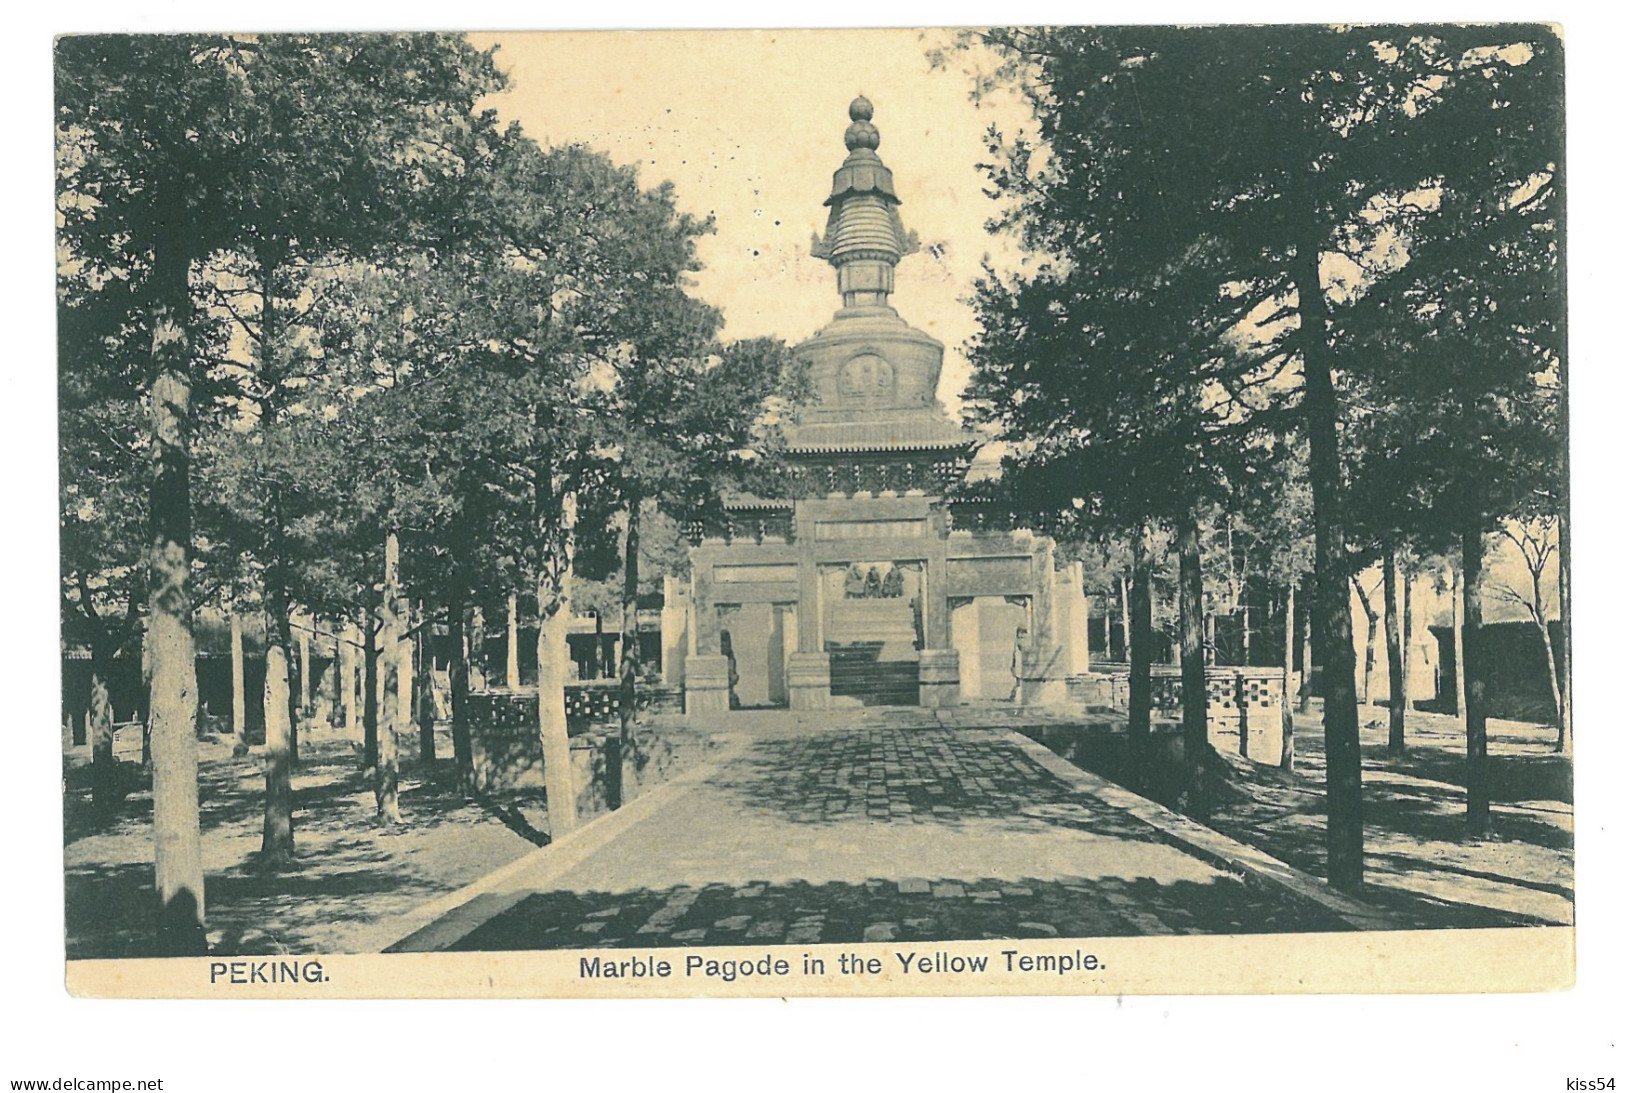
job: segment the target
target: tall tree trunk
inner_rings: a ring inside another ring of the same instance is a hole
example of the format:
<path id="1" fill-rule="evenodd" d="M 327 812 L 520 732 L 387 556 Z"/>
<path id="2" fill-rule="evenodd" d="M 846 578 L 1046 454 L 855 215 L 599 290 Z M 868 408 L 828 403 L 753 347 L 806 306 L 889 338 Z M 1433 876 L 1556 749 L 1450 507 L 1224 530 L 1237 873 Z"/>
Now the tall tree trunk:
<path id="1" fill-rule="evenodd" d="M 1281 711 L 1281 727 L 1282 737 L 1279 767 L 1284 770 L 1292 771 L 1294 764 L 1294 713 L 1298 692 L 1298 675 L 1294 665 L 1296 634 L 1296 583 L 1288 583 L 1284 619 L 1283 692 Z"/>
<path id="2" fill-rule="evenodd" d="M 1451 577 L 1454 668 L 1453 672 L 1455 712 L 1465 731 L 1466 721 L 1466 692 L 1463 591 L 1461 570 L 1453 567 Z"/>
<path id="3" fill-rule="evenodd" d="M 270 617 L 266 624 L 265 681 L 263 688 L 266 750 L 265 769 L 266 782 L 261 863 L 268 868 L 278 867 L 292 859 L 293 837 L 291 773 L 294 762 L 294 728 L 298 708 L 292 696 L 288 650 L 291 646 L 289 613 L 275 583 L 268 582 Z"/>
<path id="4" fill-rule="evenodd" d="M 1384 587 L 1384 633 L 1387 650 L 1388 699 L 1388 738 L 1387 751 L 1390 756 L 1397 756 L 1405 752 L 1405 716 L 1407 703 L 1406 656 L 1407 651 L 1401 639 L 1399 611 L 1398 562 L 1395 549 L 1390 545 L 1383 557 Z"/>
<path id="5" fill-rule="evenodd" d="M 361 682 L 361 698 L 363 713 L 363 769 L 365 778 L 370 781 L 376 780 L 379 748 L 380 705 L 383 683 L 378 644 L 382 637 L 382 625 L 375 625 L 371 612 L 363 619 L 362 636 L 363 678 Z M 381 603 L 376 612 L 381 621 L 383 611 Z"/>
<path id="6" fill-rule="evenodd" d="M 471 674 L 477 671 L 481 688 L 490 686 L 488 666 L 486 662 L 485 629 L 483 607 L 476 603 L 472 608 L 469 636 Z"/>
<path id="7" fill-rule="evenodd" d="M 399 575 L 399 542 L 397 532 L 392 528 L 387 532 L 381 618 L 382 714 L 377 733 L 377 760 L 374 785 L 377 818 L 387 827 L 402 823 L 399 805 L 398 735 L 409 712 L 403 705 L 404 696 L 402 682 L 403 606 Z"/>
<path id="8" fill-rule="evenodd" d="M 1151 658 L 1152 636 L 1151 567 L 1147 528 L 1142 527 L 1136 534 L 1133 547 L 1132 585 L 1126 585 L 1129 629 L 1125 631 L 1129 657 L 1129 698 L 1128 739 L 1131 765 L 1140 790 L 1148 788 L 1151 775 Z"/>
<path id="9" fill-rule="evenodd" d="M 521 685 L 519 640 L 518 593 L 511 591 L 508 596 L 507 611 L 506 683 L 509 690 L 518 690 Z"/>
<path id="10" fill-rule="evenodd" d="M 1130 578 L 1127 573 L 1119 576 L 1119 593 L 1122 621 L 1123 655 L 1123 663 L 1131 663 L 1132 632 L 1130 596 Z M 1144 549 L 1137 545 L 1136 550 Z"/>
<path id="11" fill-rule="evenodd" d="M 1315 524 L 1315 600 L 1312 631 L 1322 648 L 1322 686 L 1326 748 L 1327 866 L 1329 883 L 1342 891 L 1356 893 L 1363 886 L 1363 822 L 1358 702 L 1355 693 L 1355 661 L 1349 603 L 1338 401 L 1333 379 L 1326 307 L 1320 277 L 1319 229 L 1311 217 L 1302 236 L 1294 258 L 1292 273 L 1297 288 L 1304 377 L 1303 413 L 1310 450 L 1309 473 Z"/>
<path id="12" fill-rule="evenodd" d="M 509 593 L 509 648 L 507 648 L 507 682 L 510 690 L 518 690 L 518 593 Z"/>
<path id="13" fill-rule="evenodd" d="M 360 724 L 357 696 L 357 677 L 356 661 L 359 654 L 357 631 L 354 623 L 347 620 L 335 640 L 336 666 L 336 676 L 338 695 L 335 712 L 336 724 L 343 727 L 348 734 L 353 734 Z"/>
<path id="14" fill-rule="evenodd" d="M 114 715 L 111 702 L 109 683 L 113 666 L 113 656 L 106 640 L 95 640 L 91 646 L 91 675 L 86 720 L 86 732 L 92 751 L 92 802 L 96 811 L 105 817 L 120 804 L 119 774 L 114 749 Z"/>
<path id="15" fill-rule="evenodd" d="M 1242 625 L 1242 666 L 1251 666 L 1251 633 L 1250 606 L 1244 604 L 1241 609 Z"/>
<path id="16" fill-rule="evenodd" d="M 1550 622 L 1542 617 L 1535 621 L 1540 634 L 1547 667 L 1549 685 L 1556 715 L 1557 740 L 1555 750 L 1561 753 L 1565 748 L 1566 735 L 1564 727 L 1567 716 L 1555 655 L 1554 643 L 1550 631 Z"/>
<path id="17" fill-rule="evenodd" d="M 298 710 L 301 719 L 309 718 L 312 708 L 311 662 L 311 629 L 314 625 L 313 615 L 309 624 L 300 626 L 297 633 L 299 660 L 298 676 L 299 680 L 299 701 Z"/>
<path id="18" fill-rule="evenodd" d="M 568 630 L 570 615 L 570 576 L 568 562 L 558 563 L 556 586 L 543 578 L 538 584 L 539 625 L 537 647 L 538 709 L 548 807 L 549 834 L 555 839 L 575 829 L 578 821 L 573 770 L 571 765 L 565 697 L 566 667 L 569 661 Z M 565 526 L 560 535 L 561 541 L 568 544 L 572 532 L 574 501 L 566 496 L 561 506 L 561 519 Z"/>
<path id="19" fill-rule="evenodd" d="M 272 669 L 272 650 L 280 650 L 276 661 L 282 674 L 281 684 L 275 692 L 283 707 L 275 716 L 285 719 L 286 739 L 279 746 L 285 750 L 275 761 L 268 757 L 266 768 L 267 788 L 264 805 L 266 831 L 284 826 L 284 819 L 272 817 L 273 810 L 292 808 L 291 770 L 297 763 L 297 725 L 300 711 L 289 674 L 290 670 L 289 657 L 294 644 L 286 568 L 285 543 L 274 550 L 272 563 L 266 568 L 266 593 L 269 618 L 265 627 L 267 673 Z M 274 541 L 281 542 L 280 490 L 272 485 L 272 525 L 277 529 Z M 267 751 L 271 748 L 273 713 L 269 709 L 265 710 Z M 292 831 L 291 816 L 285 821 L 288 831 Z M 272 694 L 268 681 L 264 694 L 268 697 Z"/>
<path id="20" fill-rule="evenodd" d="M 1409 684 L 1414 641 L 1413 624 L 1414 620 L 1413 603 L 1414 573 L 1407 566 L 1403 575 L 1403 654 L 1405 677 L 1404 706 L 1407 711 L 1415 708 L 1415 695 Z"/>
<path id="21" fill-rule="evenodd" d="M 433 682 L 432 627 L 425 606 L 419 603 L 419 623 L 415 639 L 411 644 L 416 682 L 413 692 L 416 700 L 419 741 L 419 759 L 426 769 L 433 766 L 437 758 L 435 737 L 436 719 Z"/>
<path id="22" fill-rule="evenodd" d="M 1486 675 L 1481 653 L 1483 532 L 1477 518 L 1469 518 L 1462 532 L 1462 624 L 1463 673 L 1466 689 L 1466 733 L 1467 831 L 1470 837 L 1484 837 L 1491 833 L 1487 748 Z"/>
<path id="23" fill-rule="evenodd" d="M 609 803 L 611 808 L 618 808 L 622 799 L 624 758 L 633 741 L 633 728 L 636 720 L 637 678 L 640 667 L 640 655 L 637 618 L 640 579 L 639 554 L 641 519 L 641 500 L 635 496 L 629 499 L 624 548 L 621 643 L 621 655 L 619 667 L 619 740 L 606 757 L 610 784 Z"/>
<path id="24" fill-rule="evenodd" d="M 198 702 L 190 584 L 191 542 L 190 473 L 192 354 L 188 330 L 192 306 L 189 280 L 190 260 L 167 247 L 156 252 L 150 278 L 157 301 L 151 313 L 153 379 L 149 395 L 152 434 L 149 499 L 150 533 L 147 552 L 149 608 L 147 642 L 150 669 L 149 724 L 153 776 L 155 892 L 158 903 L 156 950 L 157 955 L 192 955 L 206 952 L 204 887 L 198 805 L 196 721 Z"/>
<path id="25" fill-rule="evenodd" d="M 465 598 L 460 589 L 450 605 L 450 642 L 452 653 L 449 669 L 453 748 L 459 789 L 466 794 L 475 790 L 475 784 L 471 730 L 469 722 L 469 695 L 470 687 Z"/>
<path id="26" fill-rule="evenodd" d="M 1359 703 L 1369 703 L 1371 699 L 1371 680 L 1375 666 L 1375 646 L 1378 623 L 1377 615 L 1359 576 L 1355 575 L 1350 582 L 1357 596 L 1366 620 L 1366 639 L 1363 660 L 1363 669 L 1357 693 Z"/>
<path id="27" fill-rule="evenodd" d="M 1204 782 L 1209 750 L 1207 714 L 1208 708 L 1203 646 L 1203 601 L 1200 536 L 1196 513 L 1187 506 L 1180 510 L 1178 523 L 1180 642 L 1182 651 L 1181 674 L 1182 733 L 1189 805 L 1200 815 L 1207 807 Z"/>
<path id="28" fill-rule="evenodd" d="M 1539 572 L 1531 572 L 1533 594 L 1528 606 L 1531 617 L 1540 635 L 1547 668 L 1549 689 L 1554 705 L 1557 735 L 1556 750 L 1560 752 L 1564 749 L 1566 737 L 1564 728 L 1567 718 L 1565 696 L 1560 680 L 1547 612 L 1546 601 L 1542 590 Z"/>
<path id="29" fill-rule="evenodd" d="M 291 721 L 289 697 L 288 662 L 284 649 L 279 644 L 270 644 L 266 650 L 264 695 L 266 756 L 265 761 L 266 791 L 259 865 L 263 868 L 274 869 L 286 866 L 294 858 L 293 797 L 291 786 Z"/>
<path id="30" fill-rule="evenodd" d="M 1298 702 L 1298 713 L 1306 713 L 1310 711 L 1313 688 L 1313 625 L 1312 620 L 1315 598 L 1311 594 L 1309 609 L 1305 614 L 1303 622 L 1303 647 L 1301 663 Z"/>
<path id="31" fill-rule="evenodd" d="M 246 672 L 241 614 L 234 606 L 230 620 L 230 647 L 232 686 L 232 731 L 239 744 L 246 744 Z"/>

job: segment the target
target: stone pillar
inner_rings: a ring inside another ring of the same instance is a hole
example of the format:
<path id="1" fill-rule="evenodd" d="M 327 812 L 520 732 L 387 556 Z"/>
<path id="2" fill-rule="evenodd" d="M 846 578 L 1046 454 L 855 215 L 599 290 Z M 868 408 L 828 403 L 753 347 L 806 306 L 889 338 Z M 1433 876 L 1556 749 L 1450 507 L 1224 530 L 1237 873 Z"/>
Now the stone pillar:
<path id="1" fill-rule="evenodd" d="M 803 653 L 792 654 L 788 659 L 787 671 L 790 708 L 798 710 L 812 710 L 829 708 L 831 704 L 830 683 L 830 659 L 827 653 Z"/>
<path id="2" fill-rule="evenodd" d="M 1068 612 L 1065 638 L 1069 675 L 1080 675 L 1089 672 L 1090 655 L 1088 622 L 1089 605 L 1083 582 L 1083 564 L 1079 561 L 1073 561 L 1066 569 L 1065 586 L 1068 590 Z"/>
<path id="3" fill-rule="evenodd" d="M 688 656 L 685 665 L 685 712 L 691 717 L 696 714 L 725 713 L 730 710 L 729 691 L 729 661 L 727 657 L 715 654 Z"/>
<path id="4" fill-rule="evenodd" d="M 710 564 L 696 561 L 693 568 L 692 585 L 692 601 L 694 609 L 694 619 L 695 639 L 693 653 L 705 657 L 720 656 L 722 652 L 720 638 L 721 630 L 717 613 L 711 599 Z"/>
<path id="5" fill-rule="evenodd" d="M 960 688 L 959 669 L 960 661 L 958 652 L 953 649 L 928 649 L 919 652 L 919 683 L 920 705 L 926 707 L 941 707 L 958 705 Z"/>
<path id="6" fill-rule="evenodd" d="M 929 519 L 929 526 L 933 534 L 923 569 L 922 607 L 925 613 L 925 648 L 933 650 L 950 650 L 953 644 L 951 619 L 948 603 L 947 554 L 948 533 L 946 512 L 940 507 L 933 510 Z"/>
<path id="7" fill-rule="evenodd" d="M 688 628 L 688 597 L 681 581 L 668 575 L 663 580 L 664 602 L 661 612 L 661 672 L 664 685 L 681 687 L 684 683 L 684 660 L 689 647 Z"/>
<path id="8" fill-rule="evenodd" d="M 1033 558 L 1034 574 L 1034 594 L 1032 602 L 1032 627 L 1020 656 L 1018 698 L 1023 705 L 1054 705 L 1065 703 L 1067 670 L 1065 650 L 1057 640 L 1056 611 L 1056 590 L 1053 541 L 1047 537 L 1035 537 Z"/>

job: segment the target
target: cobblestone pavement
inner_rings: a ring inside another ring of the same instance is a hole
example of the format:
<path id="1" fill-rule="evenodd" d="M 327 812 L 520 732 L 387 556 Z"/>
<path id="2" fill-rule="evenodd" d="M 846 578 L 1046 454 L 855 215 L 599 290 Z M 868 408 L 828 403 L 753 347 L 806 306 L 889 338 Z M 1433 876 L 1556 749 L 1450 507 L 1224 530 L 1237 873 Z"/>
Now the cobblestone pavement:
<path id="1" fill-rule="evenodd" d="M 1346 926 L 1317 906 L 1229 874 L 1163 841 L 1150 825 L 1071 789 L 1034 762 L 1004 729 L 911 725 L 761 731 L 709 780 L 689 787 L 544 887 L 524 895 L 451 946 L 463 950 L 535 949 L 784 943 L 788 944 L 1336 930 Z"/>

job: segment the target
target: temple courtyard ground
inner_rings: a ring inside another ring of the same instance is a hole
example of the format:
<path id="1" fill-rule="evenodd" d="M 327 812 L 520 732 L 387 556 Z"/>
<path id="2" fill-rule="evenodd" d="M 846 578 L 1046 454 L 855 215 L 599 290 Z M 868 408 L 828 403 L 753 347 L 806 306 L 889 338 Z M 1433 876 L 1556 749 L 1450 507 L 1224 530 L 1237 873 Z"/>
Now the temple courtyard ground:
<path id="1" fill-rule="evenodd" d="M 221 953 L 630 947 L 1343 930 L 1573 922 L 1572 816 L 1565 761 L 1547 758 L 1549 729 L 1494 722 L 1491 748 L 1497 764 L 1496 839 L 1461 839 L 1460 741 L 1449 719 L 1418 716 L 1409 755 L 1388 761 L 1375 726 L 1367 749 L 1368 893 L 1355 904 L 1316 882 L 1324 821 L 1318 722 L 1300 718 L 1297 771 L 1290 774 L 1238 764 L 1231 791 L 1203 826 L 1070 763 L 1083 751 L 1068 742 L 1100 730 L 1073 716 L 996 708 L 732 714 L 690 733 L 670 781 L 548 846 L 546 807 L 535 793 L 469 803 L 446 784 L 444 765 L 406 773 L 402 801 L 407 827 L 378 829 L 350 742 L 311 740 L 297 782 L 300 858 L 289 871 L 258 872 L 259 760 L 217 748 L 202 763 L 205 866 L 212 942 Z M 80 771 L 70 771 L 66 845 L 68 954 L 72 957 L 140 955 L 150 926 L 150 798 L 138 790 L 115 821 L 91 821 Z"/>

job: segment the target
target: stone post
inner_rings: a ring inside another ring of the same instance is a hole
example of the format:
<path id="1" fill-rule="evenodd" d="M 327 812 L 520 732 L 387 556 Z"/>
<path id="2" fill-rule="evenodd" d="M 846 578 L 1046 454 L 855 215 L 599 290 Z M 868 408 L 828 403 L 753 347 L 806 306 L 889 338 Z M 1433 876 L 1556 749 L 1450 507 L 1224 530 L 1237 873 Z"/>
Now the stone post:
<path id="1" fill-rule="evenodd" d="M 790 707 L 799 710 L 825 709 L 831 706 L 830 681 L 830 659 L 827 653 L 794 653 L 787 660 L 787 683 Z"/>
<path id="2" fill-rule="evenodd" d="M 721 652 L 720 625 L 716 610 L 711 602 L 710 563 L 696 559 L 693 566 L 692 595 L 694 646 L 684 665 L 685 711 L 690 717 L 696 714 L 726 713 L 730 710 L 729 661 Z"/>

